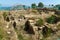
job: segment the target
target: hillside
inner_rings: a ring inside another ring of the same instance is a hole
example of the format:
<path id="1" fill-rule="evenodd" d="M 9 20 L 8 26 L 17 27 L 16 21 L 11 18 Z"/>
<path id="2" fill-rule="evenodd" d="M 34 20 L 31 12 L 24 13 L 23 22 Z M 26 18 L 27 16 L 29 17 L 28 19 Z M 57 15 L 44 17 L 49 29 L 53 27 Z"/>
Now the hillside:
<path id="1" fill-rule="evenodd" d="M 11 10 L 11 11 L 0 11 L 0 40 L 60 40 L 60 14 L 59 13 L 60 13 L 60 11 L 51 11 L 51 10 L 37 10 L 37 9 L 30 9 L 30 10 Z M 59 14 L 59 15 L 58 14 Z"/>

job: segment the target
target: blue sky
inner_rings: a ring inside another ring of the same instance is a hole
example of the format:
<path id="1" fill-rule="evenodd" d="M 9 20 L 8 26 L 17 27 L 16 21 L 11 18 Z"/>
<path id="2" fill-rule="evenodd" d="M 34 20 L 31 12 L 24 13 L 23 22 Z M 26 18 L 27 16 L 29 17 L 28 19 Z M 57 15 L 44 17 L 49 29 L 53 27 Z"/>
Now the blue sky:
<path id="1" fill-rule="evenodd" d="M 37 3 L 42 2 L 46 5 L 52 4 L 57 5 L 55 4 L 60 4 L 60 0 L 0 0 L 0 5 L 3 6 L 7 6 L 18 5 L 16 4 L 20 5 L 18 4 L 30 5 L 33 3 L 39 4 Z"/>

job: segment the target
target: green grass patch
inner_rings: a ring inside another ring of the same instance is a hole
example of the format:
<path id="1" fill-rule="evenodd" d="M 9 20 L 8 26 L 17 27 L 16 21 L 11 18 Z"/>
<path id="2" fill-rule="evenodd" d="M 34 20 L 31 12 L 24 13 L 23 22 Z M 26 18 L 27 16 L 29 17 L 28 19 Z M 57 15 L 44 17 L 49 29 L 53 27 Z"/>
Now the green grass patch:
<path id="1" fill-rule="evenodd" d="M 40 18 L 38 21 L 37 20 L 35 25 L 37 26 L 40 26 L 44 24 L 42 19 Z"/>

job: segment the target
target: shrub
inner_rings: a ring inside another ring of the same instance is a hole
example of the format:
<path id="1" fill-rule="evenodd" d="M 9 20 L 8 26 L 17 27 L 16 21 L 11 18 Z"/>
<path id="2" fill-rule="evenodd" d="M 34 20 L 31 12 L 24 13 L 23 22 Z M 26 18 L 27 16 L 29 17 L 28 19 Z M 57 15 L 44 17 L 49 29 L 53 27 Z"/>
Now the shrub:
<path id="1" fill-rule="evenodd" d="M 7 15 L 5 11 L 3 14 L 4 20 L 5 20 Z"/>
<path id="2" fill-rule="evenodd" d="M 42 30 L 42 33 L 44 37 L 46 37 L 50 36 L 53 31 L 52 29 L 47 27 L 46 25 Z"/>
<path id="3" fill-rule="evenodd" d="M 52 16 L 46 19 L 47 22 L 51 24 L 57 23 L 59 18 L 55 17 L 57 16 L 52 15 Z"/>
<path id="4" fill-rule="evenodd" d="M 43 20 L 40 18 L 37 22 L 36 20 L 36 24 L 34 25 L 39 26 L 43 25 Z"/>

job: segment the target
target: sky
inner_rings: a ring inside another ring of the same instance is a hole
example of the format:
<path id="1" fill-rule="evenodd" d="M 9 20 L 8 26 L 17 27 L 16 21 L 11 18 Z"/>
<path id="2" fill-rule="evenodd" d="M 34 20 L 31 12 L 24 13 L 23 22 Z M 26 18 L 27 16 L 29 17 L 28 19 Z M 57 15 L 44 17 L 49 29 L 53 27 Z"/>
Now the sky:
<path id="1" fill-rule="evenodd" d="M 53 5 L 60 4 L 60 0 L 0 0 L 0 5 L 3 6 L 10 6 L 22 4 L 23 5 L 28 5 L 29 6 L 33 3 L 39 4 L 37 3 L 42 2 L 43 2 L 44 5 L 55 4 Z"/>

